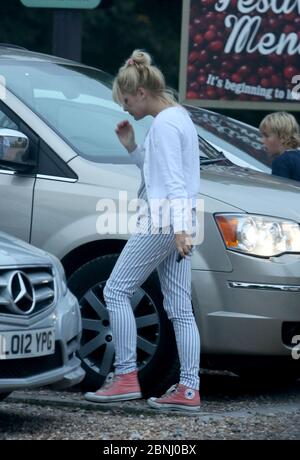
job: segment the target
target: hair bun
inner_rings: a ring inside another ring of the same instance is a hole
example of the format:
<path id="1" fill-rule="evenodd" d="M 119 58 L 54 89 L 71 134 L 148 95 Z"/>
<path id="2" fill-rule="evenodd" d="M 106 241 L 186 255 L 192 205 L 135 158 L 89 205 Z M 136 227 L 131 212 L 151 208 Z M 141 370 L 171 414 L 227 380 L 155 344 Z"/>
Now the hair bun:
<path id="1" fill-rule="evenodd" d="M 140 65 L 149 66 L 152 64 L 152 60 L 150 55 L 147 53 L 143 51 L 139 50 L 134 50 L 131 56 L 131 58 L 134 62 L 136 64 Z"/>

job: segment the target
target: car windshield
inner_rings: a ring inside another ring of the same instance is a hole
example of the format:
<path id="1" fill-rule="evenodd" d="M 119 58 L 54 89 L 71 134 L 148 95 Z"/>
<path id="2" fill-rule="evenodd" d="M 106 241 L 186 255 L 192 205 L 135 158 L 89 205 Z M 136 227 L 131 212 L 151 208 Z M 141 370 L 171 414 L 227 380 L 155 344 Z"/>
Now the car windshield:
<path id="1" fill-rule="evenodd" d="M 33 61 L 12 62 L 1 61 L 1 73 L 5 78 L 7 88 L 21 100 L 67 142 L 78 154 L 87 159 L 98 162 L 121 163 L 131 163 L 130 157 L 120 143 L 115 133 L 115 127 L 124 118 L 129 119 L 134 126 L 137 142 L 142 143 L 151 125 L 152 117 L 147 117 L 137 122 L 117 104 L 112 99 L 112 76 L 93 68 L 84 67 L 79 65 L 68 65 L 49 62 Z M 204 162 L 220 157 L 220 152 L 202 139 L 199 135 L 200 156 L 204 158 Z"/>
<path id="2" fill-rule="evenodd" d="M 271 159 L 267 154 L 262 145 L 258 129 L 256 128 L 223 115 L 203 109 L 200 109 L 196 107 L 186 106 L 190 114 L 193 121 L 197 127 L 198 134 L 212 144 L 216 146 L 218 150 L 222 151 L 226 154 L 230 154 L 229 158 L 233 160 L 236 158 L 254 168 L 261 170 L 268 171 L 271 164 Z"/>

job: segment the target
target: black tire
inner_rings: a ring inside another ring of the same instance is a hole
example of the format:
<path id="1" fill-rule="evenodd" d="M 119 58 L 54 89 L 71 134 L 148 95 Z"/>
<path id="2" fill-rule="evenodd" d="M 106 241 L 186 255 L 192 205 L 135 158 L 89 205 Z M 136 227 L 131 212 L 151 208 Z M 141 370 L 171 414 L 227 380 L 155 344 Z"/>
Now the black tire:
<path id="1" fill-rule="evenodd" d="M 114 347 L 109 322 L 109 318 L 103 296 L 103 289 L 118 258 L 119 254 L 112 254 L 99 257 L 88 262 L 72 274 L 68 282 L 69 287 L 79 300 L 83 325 L 81 347 L 78 353 L 87 375 L 81 387 L 85 390 L 94 390 L 100 387 L 108 373 L 112 370 L 114 359 Z M 138 335 L 137 352 L 137 357 L 139 373 L 139 378 L 144 396 L 157 395 L 165 391 L 169 386 L 178 381 L 179 365 L 176 345 L 173 328 L 163 308 L 163 301 L 157 274 L 153 273 L 138 290 L 131 299 L 137 324 Z"/>
<path id="2" fill-rule="evenodd" d="M 2 401 L 6 398 L 11 394 L 11 392 L 7 392 L 5 393 L 0 393 L 0 401 Z"/>

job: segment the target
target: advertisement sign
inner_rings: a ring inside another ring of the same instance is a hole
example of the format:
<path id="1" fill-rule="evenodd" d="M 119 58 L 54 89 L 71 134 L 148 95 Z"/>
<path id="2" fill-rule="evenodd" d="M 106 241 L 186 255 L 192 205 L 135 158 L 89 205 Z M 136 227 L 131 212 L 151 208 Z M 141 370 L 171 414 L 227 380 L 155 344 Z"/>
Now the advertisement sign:
<path id="1" fill-rule="evenodd" d="M 180 100 L 205 107 L 300 110 L 300 0 L 183 0 L 183 11 L 180 74 Z"/>
<path id="2" fill-rule="evenodd" d="M 68 9 L 66 8 L 75 9 L 94 9 L 100 4 L 101 0 L 21 0 L 21 3 L 25 6 L 29 7 L 44 8 L 63 8 Z"/>

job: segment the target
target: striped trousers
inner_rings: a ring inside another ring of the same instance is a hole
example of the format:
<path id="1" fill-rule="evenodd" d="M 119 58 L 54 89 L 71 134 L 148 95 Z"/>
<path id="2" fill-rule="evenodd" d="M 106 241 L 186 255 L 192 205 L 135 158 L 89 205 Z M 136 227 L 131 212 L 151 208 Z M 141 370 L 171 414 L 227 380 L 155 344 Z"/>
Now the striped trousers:
<path id="1" fill-rule="evenodd" d="M 130 299 L 137 290 L 156 268 L 157 269 L 164 299 L 163 305 L 168 317 L 173 324 L 176 340 L 180 364 L 180 383 L 190 388 L 199 390 L 200 342 L 199 333 L 192 310 L 191 297 L 191 256 L 186 256 L 179 264 L 176 260 L 178 254 L 175 245 L 175 238 L 172 228 L 165 234 L 162 229 L 155 229 L 159 233 L 139 232 L 132 234 L 119 257 L 104 290 L 104 296 L 109 314 L 115 349 L 115 374 L 124 374 L 137 369 L 136 358 L 137 334 L 136 325 Z"/>

